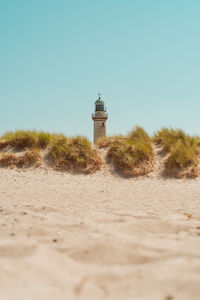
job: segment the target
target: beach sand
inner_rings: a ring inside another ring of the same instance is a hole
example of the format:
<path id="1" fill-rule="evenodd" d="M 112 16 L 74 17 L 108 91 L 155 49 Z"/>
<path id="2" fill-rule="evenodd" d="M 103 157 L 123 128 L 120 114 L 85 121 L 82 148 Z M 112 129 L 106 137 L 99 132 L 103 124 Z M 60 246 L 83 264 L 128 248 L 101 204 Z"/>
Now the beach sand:
<path id="1" fill-rule="evenodd" d="M 149 177 L 137 178 L 123 178 L 111 173 L 107 168 L 92 175 L 76 175 L 58 172 L 48 169 L 9 170 L 0 168 L 0 299 L 30 300 L 35 299 L 73 300 L 77 299 L 86 300 L 107 299 L 126 300 L 141 299 L 152 300 L 163 299 L 168 300 L 172 299 L 191 300 L 200 299 L 200 179 L 185 180 L 166 179 L 153 174 Z"/>

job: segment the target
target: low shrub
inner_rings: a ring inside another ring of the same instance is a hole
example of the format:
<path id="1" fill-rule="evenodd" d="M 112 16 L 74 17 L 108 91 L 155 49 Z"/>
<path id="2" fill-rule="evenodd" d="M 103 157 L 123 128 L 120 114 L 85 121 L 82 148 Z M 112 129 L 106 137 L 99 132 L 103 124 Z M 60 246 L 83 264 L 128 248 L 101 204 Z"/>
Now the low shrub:
<path id="1" fill-rule="evenodd" d="M 108 151 L 107 156 L 108 160 L 114 164 L 115 169 L 124 175 L 136 176 L 141 175 L 145 175 L 152 171 L 153 161 L 153 150 L 150 137 L 148 135 L 142 128 L 137 127 L 123 140 L 117 140 L 112 143 Z"/>
<path id="2" fill-rule="evenodd" d="M 110 146 L 111 146 L 112 143 L 116 141 L 120 141 L 125 139 L 127 138 L 121 135 L 118 135 L 114 136 L 103 137 L 99 139 L 98 139 L 97 143 L 96 143 L 99 148 L 106 148 Z"/>
<path id="3" fill-rule="evenodd" d="M 3 167 L 9 167 L 13 168 L 14 167 L 21 168 L 34 166 L 37 167 L 40 165 L 40 156 L 37 150 L 28 150 L 23 153 L 24 154 L 19 155 L 12 153 L 4 153 L 0 159 L 0 165 Z"/>
<path id="4" fill-rule="evenodd" d="M 142 142 L 149 143 L 149 144 L 151 143 L 151 139 L 147 133 L 142 127 L 137 126 L 129 133 L 127 138 L 132 141 L 135 142 L 141 141 Z"/>
<path id="5" fill-rule="evenodd" d="M 184 177 L 193 178 L 197 177 L 199 175 L 198 162 L 198 158 L 199 152 L 197 149 L 197 147 L 195 139 L 191 138 L 190 139 L 188 137 L 186 141 L 178 140 L 175 144 L 171 146 L 169 154 L 166 159 L 165 163 L 165 167 L 167 175 L 178 178 Z"/>
<path id="6" fill-rule="evenodd" d="M 46 148 L 50 142 L 51 138 L 51 134 L 41 131 L 40 132 L 32 131 L 16 130 L 18 131 L 13 132 L 11 131 L 4 134 L 0 139 L 0 148 L 3 148 L 7 146 L 10 146 L 16 150 L 21 151 L 27 149 Z"/>
<path id="7" fill-rule="evenodd" d="M 17 157 L 16 156 L 14 153 L 6 153 L 5 155 L 4 153 L 0 159 L 0 165 L 3 167 L 11 167 L 11 168 L 15 166 L 16 166 Z"/>
<path id="8" fill-rule="evenodd" d="M 52 135 L 46 132 L 41 131 L 39 132 L 38 132 L 37 136 L 38 140 L 37 138 L 37 142 L 36 144 L 38 148 L 44 149 L 50 144 L 52 137 Z"/>
<path id="9" fill-rule="evenodd" d="M 155 134 L 153 140 L 158 144 L 163 146 L 163 149 L 167 155 L 165 162 L 165 170 L 167 175 L 173 177 L 178 178 L 185 177 L 189 177 L 193 178 L 198 176 L 199 171 L 198 168 L 198 157 L 199 153 L 198 148 L 198 137 L 191 137 L 184 132 L 183 130 L 179 129 L 174 130 L 174 129 L 163 128 Z"/>
<path id="10" fill-rule="evenodd" d="M 61 136 L 54 140 L 51 146 L 47 155 L 55 169 L 64 170 L 74 171 L 86 173 L 93 173 L 100 169 L 102 165 L 102 161 L 97 154 L 96 150 L 92 149 L 91 144 L 86 137 L 77 137 L 69 139 L 63 136 Z"/>
<path id="11" fill-rule="evenodd" d="M 153 141 L 163 146 L 163 150 L 166 152 L 168 152 L 170 151 L 170 147 L 174 145 L 175 143 L 179 141 L 186 142 L 190 140 L 190 136 L 185 134 L 183 130 L 179 129 L 173 130 L 175 129 L 162 128 L 161 130 L 154 134 Z"/>

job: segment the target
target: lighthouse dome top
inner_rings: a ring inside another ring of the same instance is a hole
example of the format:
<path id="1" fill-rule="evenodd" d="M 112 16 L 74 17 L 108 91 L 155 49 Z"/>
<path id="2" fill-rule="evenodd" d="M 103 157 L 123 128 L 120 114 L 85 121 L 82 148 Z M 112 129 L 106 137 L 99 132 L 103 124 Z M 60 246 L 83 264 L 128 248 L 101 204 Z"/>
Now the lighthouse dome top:
<path id="1" fill-rule="evenodd" d="M 96 101 L 95 104 L 104 104 L 104 102 L 101 98 L 99 93 L 99 97 Z"/>

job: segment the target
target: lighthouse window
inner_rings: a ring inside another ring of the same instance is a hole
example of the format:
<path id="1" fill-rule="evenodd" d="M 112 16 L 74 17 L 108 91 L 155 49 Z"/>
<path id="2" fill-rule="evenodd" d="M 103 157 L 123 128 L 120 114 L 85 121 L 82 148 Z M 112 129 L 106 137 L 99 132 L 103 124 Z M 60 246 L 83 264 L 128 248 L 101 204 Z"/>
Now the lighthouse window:
<path id="1" fill-rule="evenodd" d="M 96 111 L 104 111 L 104 105 L 102 104 L 97 104 L 96 107 Z"/>
<path id="2" fill-rule="evenodd" d="M 102 127 L 104 127 L 104 122 L 102 122 Z"/>

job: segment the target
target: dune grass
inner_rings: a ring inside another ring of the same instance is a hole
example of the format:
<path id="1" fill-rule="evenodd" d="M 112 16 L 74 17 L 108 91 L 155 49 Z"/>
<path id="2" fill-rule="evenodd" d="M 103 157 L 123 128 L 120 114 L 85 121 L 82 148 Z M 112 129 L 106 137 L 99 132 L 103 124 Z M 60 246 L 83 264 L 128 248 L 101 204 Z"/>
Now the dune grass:
<path id="1" fill-rule="evenodd" d="M 108 161 L 110 161 L 118 172 L 124 175 L 135 176 L 148 174 L 152 170 L 153 162 L 153 150 L 152 146 L 151 139 L 148 135 L 143 128 L 137 126 L 134 130 L 132 130 L 124 140 L 115 140 L 111 145 L 108 151 L 107 155 Z"/>
<path id="2" fill-rule="evenodd" d="M 34 166 L 34 167 L 38 167 L 40 164 L 40 159 L 41 159 L 38 151 L 36 150 L 28 150 L 19 155 L 15 154 L 11 152 L 12 153 L 4 153 L 0 159 L 0 165 L 3 167 L 9 167 L 14 168 L 12 167 L 22 168 Z"/>
<path id="3" fill-rule="evenodd" d="M 18 130 L 14 132 L 10 131 L 0 137 L 0 151 L 4 152 L 0 155 L 0 165 L 7 167 L 15 167 L 22 168 L 30 166 L 38 166 L 41 162 L 40 151 L 45 150 L 44 154 L 51 166 L 58 170 L 66 170 L 74 172 L 90 173 L 94 173 L 102 167 L 102 161 L 97 152 L 92 146 L 88 139 L 80 136 L 69 138 L 61 134 L 52 134 L 42 131 L 30 131 Z M 108 147 L 107 156 L 108 162 L 112 163 L 117 171 L 123 175 L 135 176 L 148 174 L 152 170 L 154 159 L 152 140 L 144 129 L 137 126 L 126 136 L 119 135 L 103 138 L 98 141 L 97 146 L 100 148 Z M 180 129 L 163 128 L 153 135 L 153 140 L 156 144 L 161 145 L 165 154 L 164 163 L 166 174 L 169 176 L 178 178 L 185 177 L 193 178 L 199 176 L 198 159 L 199 155 L 200 137 L 192 137 L 188 135 Z"/>
<path id="4" fill-rule="evenodd" d="M 78 136 L 73 138 L 69 139 L 63 136 L 54 140 L 51 145 L 48 153 L 48 157 L 55 169 L 60 170 L 65 170 L 77 172 L 89 173 L 93 173 L 100 169 L 102 165 L 102 162 L 100 158 L 97 154 L 96 150 L 92 149 L 91 144 L 87 138 Z"/>
<path id="5" fill-rule="evenodd" d="M 168 176 L 179 178 L 185 177 L 192 178 L 197 177 L 199 173 L 198 166 L 198 157 L 199 153 L 198 146 L 198 141 L 197 137 L 192 137 L 186 134 L 183 130 L 179 129 L 173 129 L 163 128 L 154 135 L 153 140 L 158 144 L 162 146 L 166 154 L 167 154 L 165 162 L 165 170 Z"/>
<path id="6" fill-rule="evenodd" d="M 183 130 L 179 129 L 175 129 L 169 128 L 171 129 L 165 128 L 163 128 L 154 134 L 153 141 L 158 144 L 162 145 L 165 152 L 169 152 L 171 147 L 179 141 L 181 141 L 184 143 L 190 142 L 191 137 L 184 132 Z"/>
<path id="7" fill-rule="evenodd" d="M 197 145 L 195 139 L 191 138 L 187 138 L 187 140 L 185 141 L 179 140 L 170 147 L 169 155 L 167 157 L 165 163 L 166 172 L 168 176 L 170 176 L 178 178 L 186 177 L 190 178 L 194 178 L 198 176 L 199 174 L 198 164 L 198 160 L 199 150 L 197 149 Z"/>
<path id="8" fill-rule="evenodd" d="M 119 141 L 124 140 L 127 138 L 122 135 L 113 135 L 115 136 L 111 136 L 103 137 L 98 139 L 96 145 L 98 146 L 96 147 L 102 148 L 106 148 L 110 146 L 111 146 L 111 144 L 117 140 Z"/>
<path id="9" fill-rule="evenodd" d="M 128 134 L 127 138 L 132 141 L 135 142 L 142 142 L 147 144 L 151 144 L 151 139 L 149 135 L 147 133 L 142 127 L 137 126 Z"/>
<path id="10" fill-rule="evenodd" d="M 51 138 L 51 134 L 41 131 L 40 132 L 34 131 L 30 131 L 18 130 L 14 132 L 10 131 L 6 133 L 2 136 L 0 138 L 0 148 L 4 148 L 7 146 L 9 146 L 15 149 L 15 150 L 22 151 L 26 149 L 43 149 L 47 147 L 50 142 Z"/>
<path id="11" fill-rule="evenodd" d="M 86 173 L 93 173 L 101 168 L 102 162 L 97 154 L 96 150 L 92 149 L 92 145 L 87 138 L 81 137 L 68 138 L 61 134 L 52 134 L 42 131 L 39 132 L 35 131 L 29 131 L 19 130 L 14 132 L 11 131 L 6 133 L 0 137 L 0 150 L 4 150 L 5 153 L 1 156 L 0 162 L 1 166 L 22 167 L 36 164 L 38 157 L 37 153 L 47 148 L 48 153 L 47 156 L 50 160 L 51 164 L 54 168 L 72 171 L 78 171 Z M 21 155 L 17 155 L 13 152 L 22 152 L 27 151 Z"/>

